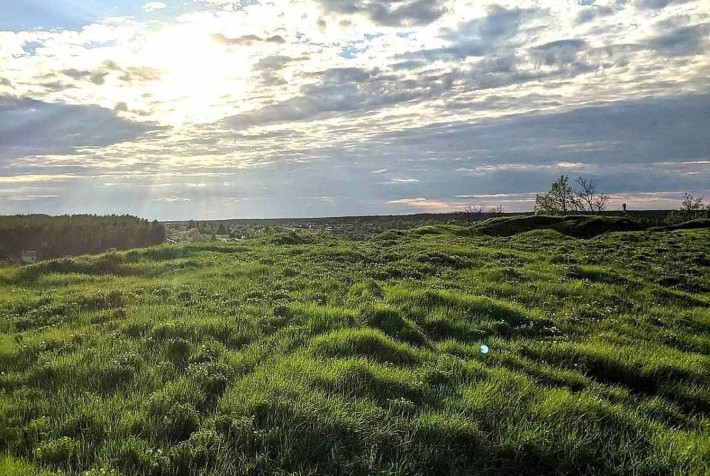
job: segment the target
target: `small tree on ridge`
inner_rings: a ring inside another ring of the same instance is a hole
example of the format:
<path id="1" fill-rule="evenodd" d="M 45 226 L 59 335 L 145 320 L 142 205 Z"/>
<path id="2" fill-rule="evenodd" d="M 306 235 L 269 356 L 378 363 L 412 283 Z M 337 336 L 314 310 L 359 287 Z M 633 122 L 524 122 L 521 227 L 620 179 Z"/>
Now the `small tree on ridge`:
<path id="1" fill-rule="evenodd" d="M 603 212 L 609 199 L 609 195 L 597 193 L 597 183 L 592 179 L 588 179 L 581 177 L 577 177 L 576 182 L 579 188 L 575 191 L 570 184 L 568 176 L 563 175 L 558 179 L 552 183 L 549 191 L 545 194 L 536 196 L 535 213 L 540 214 L 545 214 L 564 215 L 568 213 L 579 212 Z"/>

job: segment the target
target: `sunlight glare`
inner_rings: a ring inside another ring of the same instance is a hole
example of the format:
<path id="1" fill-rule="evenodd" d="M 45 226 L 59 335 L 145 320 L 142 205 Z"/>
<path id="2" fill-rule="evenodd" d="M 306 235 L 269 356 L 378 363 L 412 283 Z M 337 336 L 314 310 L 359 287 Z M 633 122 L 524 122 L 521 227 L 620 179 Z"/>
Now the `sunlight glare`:
<path id="1" fill-rule="evenodd" d="M 180 124 L 188 122 L 210 122 L 224 117 L 229 111 L 228 102 L 246 93 L 248 77 L 250 70 L 248 52 L 243 48 L 227 48 L 215 41 L 211 33 L 204 31 L 193 25 L 182 25 L 162 29 L 146 46 L 142 60 L 146 64 L 163 71 L 162 80 L 156 83 L 154 93 L 160 103 L 167 102 L 171 108 L 158 112 L 159 120 L 174 124 Z"/>

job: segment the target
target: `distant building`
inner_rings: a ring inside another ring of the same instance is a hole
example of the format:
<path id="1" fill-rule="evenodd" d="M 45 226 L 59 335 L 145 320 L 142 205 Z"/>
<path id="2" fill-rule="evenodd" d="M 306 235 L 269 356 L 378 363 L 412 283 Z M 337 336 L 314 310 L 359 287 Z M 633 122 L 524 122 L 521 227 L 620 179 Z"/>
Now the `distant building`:
<path id="1" fill-rule="evenodd" d="M 21 258 L 22 263 L 33 264 L 36 262 L 37 258 L 37 253 L 36 251 L 28 250 L 23 250 L 22 253 Z"/>

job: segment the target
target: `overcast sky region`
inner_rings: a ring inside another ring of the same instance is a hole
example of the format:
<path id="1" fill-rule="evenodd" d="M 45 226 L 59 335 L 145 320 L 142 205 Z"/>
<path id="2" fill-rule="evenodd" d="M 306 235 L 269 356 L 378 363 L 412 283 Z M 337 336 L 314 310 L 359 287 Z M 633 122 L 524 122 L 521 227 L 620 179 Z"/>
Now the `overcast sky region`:
<path id="1" fill-rule="evenodd" d="M 288 217 L 441 212 L 461 209 L 466 203 L 500 205 L 507 211 L 532 211 L 535 193 L 544 191 L 559 174 L 593 177 L 612 198 L 610 209 L 678 208 L 684 191 L 710 198 L 710 3 L 706 0 L 203 0 L 156 1 L 108 0 L 0 0 L 0 213 L 127 213 L 165 220 Z"/>

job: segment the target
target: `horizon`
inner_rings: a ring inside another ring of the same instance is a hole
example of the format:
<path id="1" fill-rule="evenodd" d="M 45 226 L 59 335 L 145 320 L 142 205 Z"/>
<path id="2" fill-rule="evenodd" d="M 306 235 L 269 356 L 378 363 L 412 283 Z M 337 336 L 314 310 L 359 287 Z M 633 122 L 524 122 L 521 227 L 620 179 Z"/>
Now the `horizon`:
<path id="1" fill-rule="evenodd" d="M 80 4 L 61 0 L 48 5 L 27 1 L 10 3 L 0 21 L 0 214 L 129 214 L 162 221 L 321 218 L 455 212 L 468 204 L 501 205 L 507 213 L 531 212 L 536 197 L 561 175 L 591 177 L 610 198 L 607 210 L 667 210 L 679 208 L 684 193 L 710 197 L 710 107 L 709 48 L 710 10 L 701 0 L 494 1 L 422 0 L 344 2 L 328 0 L 194 0 L 161 2 L 93 0 Z"/>
<path id="2" fill-rule="evenodd" d="M 503 210 L 499 212 L 491 210 L 480 212 L 467 212 L 462 209 L 438 212 L 418 211 L 409 213 L 387 214 L 337 215 L 301 216 L 240 217 L 201 219 L 196 218 L 176 219 L 162 219 L 122 213 L 97 214 L 87 213 L 74 213 L 54 214 L 38 213 L 16 214 L 0 214 L 0 217 L 23 217 L 35 215 L 51 217 L 74 216 L 97 216 L 101 217 L 112 216 L 132 216 L 139 219 L 150 221 L 157 221 L 163 224 L 198 222 L 260 221 L 312 220 L 320 220 L 358 218 L 375 218 L 429 216 L 461 215 L 469 213 L 482 217 L 492 217 L 508 215 L 535 215 L 534 210 L 522 211 L 509 211 Z M 599 215 L 606 216 L 611 215 L 658 214 L 674 212 L 680 208 L 647 208 L 645 209 L 609 209 L 602 212 L 588 211 L 574 211 L 561 215 L 566 217 L 588 215 Z"/>

